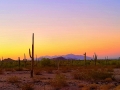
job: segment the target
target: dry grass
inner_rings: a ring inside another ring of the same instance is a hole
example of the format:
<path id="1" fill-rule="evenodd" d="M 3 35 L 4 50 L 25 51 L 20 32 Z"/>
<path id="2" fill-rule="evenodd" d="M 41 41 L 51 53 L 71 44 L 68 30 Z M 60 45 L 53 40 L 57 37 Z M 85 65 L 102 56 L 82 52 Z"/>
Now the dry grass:
<path id="1" fill-rule="evenodd" d="M 16 76 L 12 76 L 8 78 L 7 77 L 7 81 L 10 83 L 16 83 L 20 82 L 20 78 L 19 78 Z"/>
<path id="2" fill-rule="evenodd" d="M 22 90 L 34 90 L 34 85 L 30 83 L 25 83 L 24 85 L 23 83 Z"/>
<path id="3" fill-rule="evenodd" d="M 66 78 L 64 75 L 60 74 L 56 74 L 55 79 L 54 77 L 51 81 L 50 79 L 50 85 L 57 89 L 61 88 L 67 85 Z"/>

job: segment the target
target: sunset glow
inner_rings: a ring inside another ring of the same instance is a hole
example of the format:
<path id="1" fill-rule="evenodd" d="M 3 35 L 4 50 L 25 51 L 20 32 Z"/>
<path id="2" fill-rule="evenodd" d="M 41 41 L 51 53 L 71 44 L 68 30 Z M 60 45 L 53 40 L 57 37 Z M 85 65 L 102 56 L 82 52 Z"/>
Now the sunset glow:
<path id="1" fill-rule="evenodd" d="M 71 53 L 79 55 L 83 55 L 84 52 L 86 52 L 88 56 L 92 57 L 94 53 L 95 52 L 98 56 L 98 58 L 105 58 L 103 57 L 107 56 L 110 58 L 116 58 L 120 57 L 120 4 L 119 6 L 120 2 L 119 0 L 1 0 L 0 3 L 0 58 L 6 58 L 10 57 L 11 58 L 16 59 L 19 57 L 23 58 L 25 53 L 27 58 L 29 58 L 29 48 L 32 48 L 31 43 L 32 45 L 32 33 L 36 34 L 35 35 L 35 53 L 38 57 L 48 55 L 60 55 L 69 54 Z"/>

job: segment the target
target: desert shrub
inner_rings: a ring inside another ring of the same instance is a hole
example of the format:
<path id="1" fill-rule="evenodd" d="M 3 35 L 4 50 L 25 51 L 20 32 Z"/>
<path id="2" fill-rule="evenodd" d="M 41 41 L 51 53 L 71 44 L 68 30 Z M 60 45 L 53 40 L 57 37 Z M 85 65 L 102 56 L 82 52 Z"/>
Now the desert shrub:
<path id="1" fill-rule="evenodd" d="M 10 83 L 16 83 L 21 82 L 19 80 L 21 79 L 16 76 L 12 76 L 8 78 L 7 77 L 7 81 Z"/>
<path id="2" fill-rule="evenodd" d="M 96 84 L 90 84 L 81 88 L 83 89 L 81 90 L 98 90 L 98 85 Z"/>
<path id="3" fill-rule="evenodd" d="M 25 83 L 24 85 L 23 83 L 22 90 L 34 90 L 34 85 L 30 83 Z"/>
<path id="4" fill-rule="evenodd" d="M 101 71 L 87 70 L 81 70 L 83 71 L 78 70 L 72 73 L 74 79 L 83 80 L 88 80 L 92 81 L 93 79 L 93 81 L 98 80 L 103 80 L 107 78 L 112 78 L 112 73 L 110 73 L 106 71 Z"/>
<path id="5" fill-rule="evenodd" d="M 57 69 L 54 67 L 49 66 L 51 67 L 45 67 L 41 69 L 47 72 L 47 73 L 52 74 L 54 69 L 55 70 Z"/>
<path id="6" fill-rule="evenodd" d="M 75 79 L 79 80 L 84 79 L 85 75 L 84 76 L 85 73 L 77 71 L 73 72 L 72 74 L 74 78 Z"/>
<path id="7" fill-rule="evenodd" d="M 119 85 L 113 90 L 120 90 L 120 85 Z"/>
<path id="8" fill-rule="evenodd" d="M 104 71 L 93 71 L 89 73 L 90 77 L 94 80 L 103 80 L 107 78 L 112 78 L 112 73 L 111 73 Z"/>
<path id="9" fill-rule="evenodd" d="M 113 81 L 112 78 L 107 78 L 103 81 L 108 82 L 112 82 Z"/>
<path id="10" fill-rule="evenodd" d="M 62 73 L 66 73 L 71 71 L 70 68 L 66 67 L 62 67 L 61 70 Z"/>
<path id="11" fill-rule="evenodd" d="M 64 75 L 60 74 L 56 74 L 55 78 L 54 78 L 51 80 L 50 81 L 51 86 L 52 86 L 57 89 L 61 88 L 67 85 L 66 79 Z"/>
<path id="12" fill-rule="evenodd" d="M 101 85 L 100 87 L 100 90 L 114 90 L 112 89 L 116 86 L 113 84 L 109 84 L 105 85 Z M 118 88 L 118 90 L 119 90 L 119 89 Z"/>
<path id="13" fill-rule="evenodd" d="M 43 58 L 40 62 L 41 62 L 41 66 L 50 66 L 50 59 L 47 58 Z"/>
<path id="14" fill-rule="evenodd" d="M 19 67 L 15 68 L 16 71 L 23 71 L 23 68 L 17 68 Z"/>
<path id="15" fill-rule="evenodd" d="M 9 71 L 13 72 L 16 71 L 12 68 L 5 68 L 5 71 Z"/>
<path id="16" fill-rule="evenodd" d="M 35 75 L 42 75 L 42 74 L 41 71 L 42 73 L 41 69 L 35 69 L 34 72 Z"/>

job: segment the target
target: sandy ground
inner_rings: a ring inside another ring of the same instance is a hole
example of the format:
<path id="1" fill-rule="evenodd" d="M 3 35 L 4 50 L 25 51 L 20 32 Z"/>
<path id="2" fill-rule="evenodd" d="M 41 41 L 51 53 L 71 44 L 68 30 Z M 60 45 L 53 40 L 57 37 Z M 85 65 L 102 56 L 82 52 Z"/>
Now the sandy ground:
<path id="1" fill-rule="evenodd" d="M 34 86 L 34 90 L 57 90 L 49 84 L 49 82 L 54 76 L 55 78 L 55 73 L 50 74 L 44 71 L 41 75 L 34 75 L 34 78 L 30 78 L 30 71 L 5 71 L 4 73 L 0 75 L 0 90 L 22 90 L 21 86 L 22 88 L 26 83 L 33 84 Z M 67 72 L 69 73 L 61 73 L 64 74 L 66 76 L 67 80 L 68 86 L 62 88 L 59 90 L 108 90 L 106 89 L 82 89 L 82 88 L 85 84 L 86 86 L 92 83 L 89 83 L 91 82 L 77 80 L 73 79 L 72 75 L 71 77 L 71 72 Z M 120 84 L 120 69 L 114 69 L 114 76 L 116 80 L 112 82 L 108 83 L 105 84 L 113 84 L 115 88 L 116 87 Z M 8 80 L 11 76 L 12 77 L 15 76 L 19 78 L 19 82 L 17 83 L 12 83 L 8 82 Z M 99 86 L 100 86 L 104 83 L 99 83 L 101 82 L 97 83 L 98 85 Z M 120 90 L 120 89 L 107 89 L 110 90 Z"/>

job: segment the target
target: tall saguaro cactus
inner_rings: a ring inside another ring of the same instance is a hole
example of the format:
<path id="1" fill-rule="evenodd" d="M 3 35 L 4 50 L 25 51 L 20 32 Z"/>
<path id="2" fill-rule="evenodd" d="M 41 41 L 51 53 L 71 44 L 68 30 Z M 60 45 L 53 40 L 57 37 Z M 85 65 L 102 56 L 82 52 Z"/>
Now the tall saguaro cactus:
<path id="1" fill-rule="evenodd" d="M 86 51 L 84 54 L 84 58 L 85 64 L 86 66 Z"/>
<path id="2" fill-rule="evenodd" d="M 30 74 L 32 79 L 33 75 L 33 71 L 34 65 L 34 34 L 33 32 L 32 41 L 32 54 L 31 56 L 31 52 L 29 48 L 29 55 L 32 60 L 31 63 L 31 74 Z"/>

